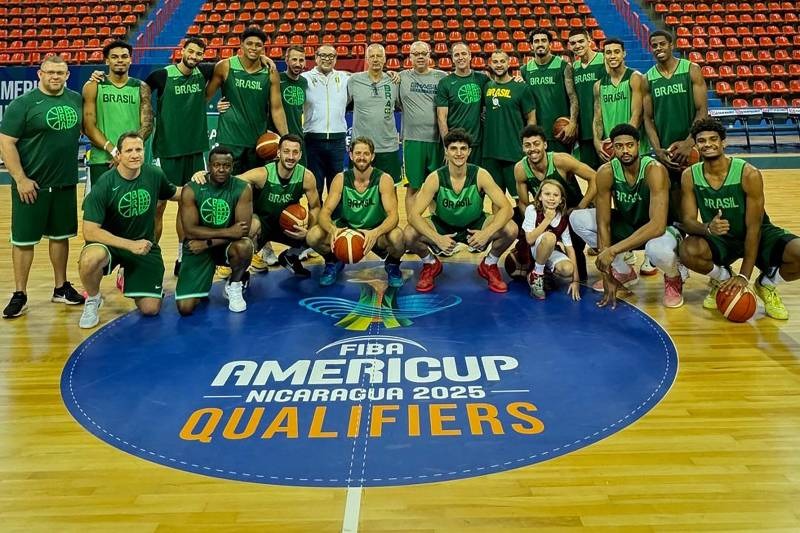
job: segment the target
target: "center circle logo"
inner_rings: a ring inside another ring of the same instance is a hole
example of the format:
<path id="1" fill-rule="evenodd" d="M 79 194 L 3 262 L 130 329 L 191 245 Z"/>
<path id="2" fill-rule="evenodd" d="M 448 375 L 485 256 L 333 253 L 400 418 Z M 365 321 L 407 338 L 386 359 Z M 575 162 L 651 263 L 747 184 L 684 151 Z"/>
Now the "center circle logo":
<path id="1" fill-rule="evenodd" d="M 295 86 L 287 86 L 283 92 L 283 98 L 286 103 L 293 106 L 302 106 L 305 101 L 305 92 L 302 88 Z"/>
<path id="2" fill-rule="evenodd" d="M 213 288 L 210 303 L 192 317 L 179 318 L 170 297 L 158 319 L 146 319 L 132 312 L 104 327 L 76 349 L 63 370 L 61 386 L 64 403 L 77 421 L 98 438 L 133 455 L 165 466 L 216 477 L 282 485 L 332 487 L 405 485 L 473 477 L 526 466 L 575 451 L 625 428 L 648 412 L 668 392 L 677 372 L 677 354 L 669 337 L 651 318 L 624 302 L 615 311 L 597 308 L 594 292 L 575 303 L 563 291 L 550 293 L 546 302 L 533 302 L 522 289 L 501 296 L 489 292 L 470 264 L 447 264 L 433 293 L 417 294 L 409 282 L 402 289 L 388 288 L 382 266 L 367 263 L 348 267 L 338 284 L 323 290 L 312 281 L 276 274 L 251 279 L 247 313 L 228 313 L 219 285 Z"/>
<path id="3" fill-rule="evenodd" d="M 78 123 L 78 118 L 76 110 L 69 106 L 54 106 L 49 109 L 45 118 L 48 125 L 51 129 L 59 131 L 73 128 Z"/>
<path id="4" fill-rule="evenodd" d="M 135 217 L 147 212 L 151 203 L 151 198 L 149 192 L 144 189 L 135 189 L 124 194 L 118 203 L 118 211 L 123 217 L 128 218 Z"/>
<path id="5" fill-rule="evenodd" d="M 218 198 L 208 198 L 200 205 L 200 213 L 203 221 L 210 226 L 217 228 L 226 226 L 228 222 L 231 212 L 230 205 L 225 201 Z"/>
<path id="6" fill-rule="evenodd" d="M 457 94 L 460 101 L 465 104 L 470 104 L 479 102 L 481 99 L 481 93 L 480 88 L 477 84 L 473 83 L 469 83 L 461 86 L 458 90 Z"/>

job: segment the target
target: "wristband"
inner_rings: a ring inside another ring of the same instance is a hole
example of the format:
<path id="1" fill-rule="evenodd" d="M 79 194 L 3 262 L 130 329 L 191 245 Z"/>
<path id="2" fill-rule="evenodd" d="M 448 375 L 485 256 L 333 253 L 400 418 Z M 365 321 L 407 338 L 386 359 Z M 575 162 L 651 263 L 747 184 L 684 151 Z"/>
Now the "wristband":
<path id="1" fill-rule="evenodd" d="M 110 143 L 111 145 L 110 141 L 106 140 L 103 146 L 104 151 L 105 150 L 108 151 L 107 147 Z"/>
<path id="2" fill-rule="evenodd" d="M 741 273 L 737 273 L 736 276 L 736 277 L 740 277 L 744 279 L 748 284 L 749 282 L 749 277 Z"/>
<path id="3" fill-rule="evenodd" d="M 115 145 L 110 152 L 110 155 L 114 158 L 118 157 L 119 155 L 119 151 L 117 147 Z"/>
<path id="4" fill-rule="evenodd" d="M 710 236 L 712 236 L 712 234 L 710 228 L 710 223 L 707 223 L 705 226 L 705 233 Z"/>

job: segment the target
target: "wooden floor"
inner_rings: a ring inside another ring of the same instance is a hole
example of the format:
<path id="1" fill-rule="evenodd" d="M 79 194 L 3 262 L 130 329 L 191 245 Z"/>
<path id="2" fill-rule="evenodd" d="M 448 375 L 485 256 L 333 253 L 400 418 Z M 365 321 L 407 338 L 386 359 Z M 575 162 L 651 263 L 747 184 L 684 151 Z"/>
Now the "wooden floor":
<path id="1" fill-rule="evenodd" d="M 678 347 L 680 365 L 676 383 L 661 403 L 636 424 L 586 449 L 529 467 L 461 481 L 394 488 L 365 488 L 361 501 L 359 531 L 653 531 L 800 531 L 800 283 L 780 287 L 792 317 L 785 323 L 761 316 L 754 324 L 732 325 L 700 307 L 706 280 L 694 275 L 685 287 L 686 306 L 670 311 L 660 306 L 661 277 L 640 282 L 632 301 L 664 325 Z M 29 289 L 30 312 L 25 317 L 0 324 L 0 531 L 160 532 L 173 531 L 250 531 L 313 532 L 342 530 L 346 489 L 304 489 L 232 482 L 174 470 L 135 458 L 98 440 L 73 421 L 60 400 L 59 378 L 68 355 L 89 333 L 76 327 L 81 310 L 49 303 L 52 280 L 45 244 L 38 247 Z M 796 172 L 766 170 L 767 209 L 775 223 L 800 232 L 800 181 Z M 102 286 L 107 299 L 101 318 L 108 319 L 130 310 L 133 305 L 112 290 L 113 281 L 107 278 Z M 0 292 L 4 306 L 13 288 L 9 243 L 0 243 Z M 0 233 L 6 234 L 10 225 L 9 188 L 0 188 Z M 168 266 L 174 258 L 176 238 L 168 230 L 162 242 Z M 74 239 L 68 277 L 78 285 L 76 261 L 81 241 Z M 458 260 L 473 261 L 476 257 L 466 254 Z M 175 288 L 171 276 L 164 287 Z"/>

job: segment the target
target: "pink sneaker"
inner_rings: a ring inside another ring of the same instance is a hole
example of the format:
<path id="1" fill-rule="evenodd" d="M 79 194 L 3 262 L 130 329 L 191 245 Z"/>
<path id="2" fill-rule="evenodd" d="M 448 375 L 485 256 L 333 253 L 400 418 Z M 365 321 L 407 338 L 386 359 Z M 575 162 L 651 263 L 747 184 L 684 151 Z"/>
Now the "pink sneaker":
<path id="1" fill-rule="evenodd" d="M 638 276 L 634 269 L 631 268 L 627 273 L 622 274 L 612 267 L 612 274 L 617 281 L 624 287 L 628 289 L 638 283 Z M 604 292 L 604 286 L 602 277 L 592 285 L 592 289 L 598 292 Z"/>
<path id="2" fill-rule="evenodd" d="M 684 301 L 682 294 L 683 282 L 681 275 L 679 275 L 673 278 L 664 275 L 664 290 L 663 303 L 666 308 L 677 308 L 683 305 Z"/>

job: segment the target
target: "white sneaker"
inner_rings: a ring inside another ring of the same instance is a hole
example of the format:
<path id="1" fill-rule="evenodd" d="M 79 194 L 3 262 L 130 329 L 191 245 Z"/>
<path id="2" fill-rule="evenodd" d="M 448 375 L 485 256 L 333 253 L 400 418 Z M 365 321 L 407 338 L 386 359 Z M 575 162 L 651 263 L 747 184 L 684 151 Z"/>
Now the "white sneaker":
<path id="1" fill-rule="evenodd" d="M 79 327 L 85 329 L 90 329 L 96 327 L 99 322 L 99 309 L 103 304 L 103 300 L 102 296 L 97 298 L 87 298 L 84 304 L 84 308 L 79 323 Z"/>
<path id="2" fill-rule="evenodd" d="M 238 282 L 232 282 L 225 287 L 225 292 L 229 302 L 228 309 L 233 312 L 243 312 L 248 308 L 243 296 L 243 285 L 241 281 Z"/>
<path id="3" fill-rule="evenodd" d="M 260 253 L 262 258 L 267 264 L 269 266 L 273 266 L 278 264 L 278 257 L 274 252 L 272 248 L 270 243 L 267 243 L 262 249 Z"/>
<path id="4" fill-rule="evenodd" d="M 642 276 L 653 276 L 658 273 L 658 269 L 654 266 L 652 264 L 647 256 L 645 256 L 644 261 L 639 269 L 639 274 Z"/>
<path id="5" fill-rule="evenodd" d="M 318 256 L 318 254 L 310 247 L 308 247 L 301 251 L 298 257 L 300 261 L 304 261 Z"/>

